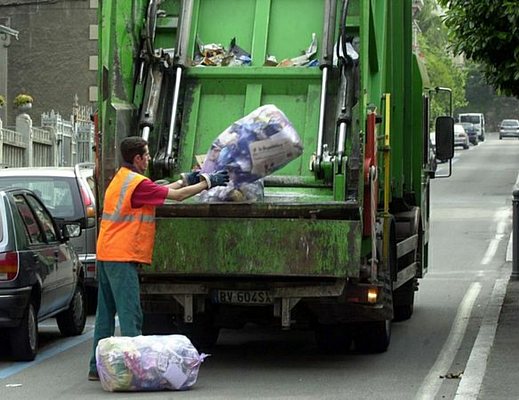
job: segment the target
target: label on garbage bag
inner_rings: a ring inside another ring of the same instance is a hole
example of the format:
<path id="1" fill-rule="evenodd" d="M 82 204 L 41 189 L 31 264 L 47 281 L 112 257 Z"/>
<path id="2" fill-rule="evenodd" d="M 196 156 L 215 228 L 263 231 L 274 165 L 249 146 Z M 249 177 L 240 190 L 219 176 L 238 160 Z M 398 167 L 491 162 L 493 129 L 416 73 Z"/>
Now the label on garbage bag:
<path id="1" fill-rule="evenodd" d="M 294 158 L 294 147 L 290 140 L 286 139 L 271 139 L 262 140 L 250 143 L 249 147 L 252 163 L 252 168 L 251 173 L 256 175 L 263 176 L 268 175 L 279 167 L 285 164 Z"/>

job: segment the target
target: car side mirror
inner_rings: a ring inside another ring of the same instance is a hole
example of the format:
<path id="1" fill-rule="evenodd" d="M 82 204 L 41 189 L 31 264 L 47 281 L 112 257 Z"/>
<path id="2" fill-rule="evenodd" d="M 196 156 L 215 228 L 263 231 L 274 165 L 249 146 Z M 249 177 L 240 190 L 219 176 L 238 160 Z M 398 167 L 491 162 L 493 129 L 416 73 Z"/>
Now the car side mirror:
<path id="1" fill-rule="evenodd" d="M 441 116 L 436 119 L 435 128 L 435 138 L 436 154 L 436 158 L 440 160 L 451 160 L 454 156 L 454 119 L 449 116 Z"/>
<path id="2" fill-rule="evenodd" d="M 81 228 L 79 223 L 70 223 L 63 225 L 63 226 L 61 230 L 62 236 L 65 240 L 71 239 L 69 238 L 79 237 L 81 233 Z"/>

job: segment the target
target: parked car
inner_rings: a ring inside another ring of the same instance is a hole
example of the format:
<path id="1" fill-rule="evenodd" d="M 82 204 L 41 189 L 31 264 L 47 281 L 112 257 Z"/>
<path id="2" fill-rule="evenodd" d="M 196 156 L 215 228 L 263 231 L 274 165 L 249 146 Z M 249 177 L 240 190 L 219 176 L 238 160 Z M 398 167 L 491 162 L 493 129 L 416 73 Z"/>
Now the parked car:
<path id="1" fill-rule="evenodd" d="M 473 144 L 473 145 L 477 145 L 479 144 L 478 131 L 473 123 L 467 122 L 462 122 L 461 124 L 465 130 L 469 138 L 469 142 Z"/>
<path id="2" fill-rule="evenodd" d="M 83 332 L 86 320 L 86 311 L 84 297 L 84 276 L 78 256 L 69 242 L 69 238 L 79 235 L 81 230 L 78 223 L 65 224 L 60 228 L 52 216 L 34 192 L 25 189 L 3 188 L 0 193 L 0 331 L 8 334 L 12 356 L 17 360 L 30 361 L 35 358 L 38 350 L 38 323 L 50 317 L 56 317 L 58 327 L 61 333 L 66 336 L 79 335 Z"/>
<path id="3" fill-rule="evenodd" d="M 95 310 L 97 297 L 97 282 L 95 278 L 96 248 L 97 231 L 93 173 L 94 169 L 94 163 L 81 163 L 73 167 L 46 167 L 24 168 L 10 168 L 0 169 L 0 187 L 20 187 L 32 190 L 37 194 L 60 226 L 70 223 L 80 223 L 81 233 L 78 237 L 71 238 L 70 242 L 78 254 L 84 270 L 85 284 L 89 312 Z"/>
<path id="4" fill-rule="evenodd" d="M 464 149 L 468 149 L 469 147 L 469 138 L 465 130 L 461 124 L 454 124 L 454 146 L 460 146 Z"/>
<path id="5" fill-rule="evenodd" d="M 519 120 L 515 119 L 505 119 L 501 122 L 499 130 L 499 137 L 500 141 L 503 137 L 515 137 L 519 138 Z"/>

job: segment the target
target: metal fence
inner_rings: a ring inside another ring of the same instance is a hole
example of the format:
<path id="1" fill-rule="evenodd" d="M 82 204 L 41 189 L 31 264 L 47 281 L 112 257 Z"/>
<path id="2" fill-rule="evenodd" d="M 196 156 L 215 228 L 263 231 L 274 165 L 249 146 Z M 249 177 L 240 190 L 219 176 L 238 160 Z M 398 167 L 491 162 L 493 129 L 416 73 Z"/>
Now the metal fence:
<path id="1" fill-rule="evenodd" d="M 64 120 L 60 114 L 53 111 L 41 114 L 41 127 L 35 127 L 31 118 L 27 113 L 22 113 L 17 116 L 15 127 L 4 127 L 0 118 L 0 166 L 7 167 L 68 166 L 72 166 L 80 162 L 93 162 L 94 126 L 90 119 L 92 108 L 75 105 L 73 113 L 69 120 Z"/>

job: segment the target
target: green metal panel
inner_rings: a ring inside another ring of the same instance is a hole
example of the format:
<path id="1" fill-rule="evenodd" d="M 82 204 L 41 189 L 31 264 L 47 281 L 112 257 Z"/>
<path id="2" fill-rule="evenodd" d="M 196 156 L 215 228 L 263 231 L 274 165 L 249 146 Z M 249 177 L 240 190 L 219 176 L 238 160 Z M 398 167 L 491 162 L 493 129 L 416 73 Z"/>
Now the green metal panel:
<path id="1" fill-rule="evenodd" d="M 251 68 L 209 68 L 201 69 L 195 68 L 188 71 L 187 93 L 186 98 L 190 108 L 184 112 L 182 127 L 182 150 L 180 160 L 180 170 L 191 169 L 195 155 L 205 155 L 218 135 L 234 122 L 262 104 L 274 104 L 284 112 L 297 130 L 306 150 L 303 155 L 276 173 L 282 175 L 305 175 L 310 176 L 311 172 L 308 168 L 316 140 L 319 108 L 320 72 L 317 68 L 286 69 L 249 67 Z"/>
<path id="2" fill-rule="evenodd" d="M 145 267 L 146 271 L 169 273 L 256 275 L 268 275 L 301 276 L 305 275 L 338 277 L 358 276 L 358 259 L 360 251 L 360 221 L 330 221 L 287 219 L 289 220 L 212 218 L 207 219 L 191 218 L 159 219 L 157 225 L 156 243 L 153 266 Z"/>

